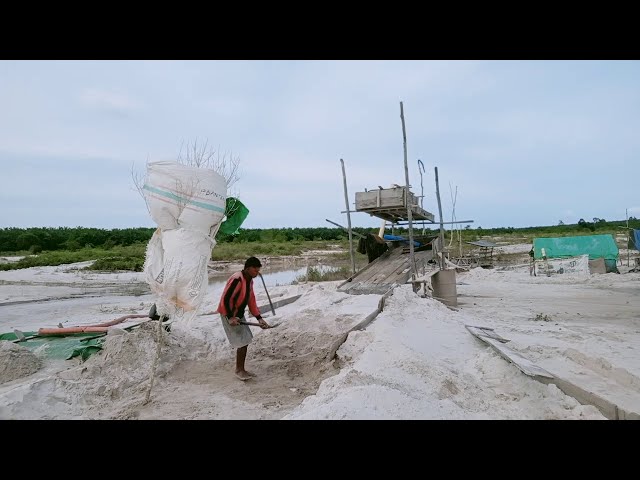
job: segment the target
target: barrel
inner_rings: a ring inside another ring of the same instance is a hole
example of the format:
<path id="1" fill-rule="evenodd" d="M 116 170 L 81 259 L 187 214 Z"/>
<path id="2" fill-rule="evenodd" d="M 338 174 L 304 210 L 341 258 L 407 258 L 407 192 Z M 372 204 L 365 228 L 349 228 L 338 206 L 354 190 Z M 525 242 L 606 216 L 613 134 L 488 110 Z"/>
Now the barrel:
<path id="1" fill-rule="evenodd" d="M 445 304 L 445 305 L 454 307 L 457 306 L 456 274 L 455 269 L 451 269 L 449 270 L 441 270 L 435 274 L 433 276 L 431 281 L 433 289 L 433 297 Z"/>

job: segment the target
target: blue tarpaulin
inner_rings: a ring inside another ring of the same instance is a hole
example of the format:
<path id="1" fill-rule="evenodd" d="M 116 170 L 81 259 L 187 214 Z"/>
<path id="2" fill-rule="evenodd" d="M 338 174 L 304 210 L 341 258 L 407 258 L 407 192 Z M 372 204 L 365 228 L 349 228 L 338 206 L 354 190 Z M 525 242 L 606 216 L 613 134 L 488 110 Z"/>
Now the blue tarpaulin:
<path id="1" fill-rule="evenodd" d="M 401 236 L 386 234 L 384 236 L 384 240 L 395 241 L 401 241 L 406 244 L 408 245 L 410 241 L 406 238 Z M 414 240 L 414 246 L 417 247 L 421 246 L 420 242 Z"/>

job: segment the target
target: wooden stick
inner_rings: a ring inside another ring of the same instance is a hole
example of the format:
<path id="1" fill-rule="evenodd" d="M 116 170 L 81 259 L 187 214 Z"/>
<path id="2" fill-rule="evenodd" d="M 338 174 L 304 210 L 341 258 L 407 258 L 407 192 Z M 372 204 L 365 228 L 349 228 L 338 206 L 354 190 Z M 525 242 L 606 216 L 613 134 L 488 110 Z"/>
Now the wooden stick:
<path id="1" fill-rule="evenodd" d="M 437 166 L 435 167 L 435 171 L 436 193 L 439 211 L 440 221 L 440 232 L 439 234 L 441 254 L 440 259 L 440 266 L 441 270 L 445 270 L 444 259 L 444 234 L 443 219 L 441 203 L 439 191 L 438 172 Z"/>
<path id="2" fill-rule="evenodd" d="M 328 222 L 339 227 L 345 231 L 345 232 L 349 232 L 350 231 L 346 228 L 330 220 L 326 219 L 324 219 Z M 364 238 L 366 237 L 354 231 L 352 231 L 352 235 L 354 235 L 360 238 Z"/>
<path id="3" fill-rule="evenodd" d="M 404 158 L 405 179 L 406 183 L 405 194 L 405 201 L 407 208 L 407 214 L 409 225 L 409 236 L 410 258 L 410 265 L 412 278 L 416 278 L 417 274 L 414 261 L 414 248 L 413 239 L 412 216 L 411 206 L 409 200 L 409 186 L 410 188 L 409 179 L 407 157 L 406 135 L 405 122 L 403 110 L 403 102 L 400 102 L 400 112 L 403 136 Z"/>
<path id="4" fill-rule="evenodd" d="M 353 242 L 351 222 L 350 215 L 350 211 L 348 199 L 347 186 L 346 176 L 344 163 L 343 159 L 340 159 L 342 169 L 344 189 L 345 201 L 346 210 L 347 212 L 348 228 L 349 248 L 350 258 L 352 269 L 352 273 L 356 273 L 355 265 L 355 261 L 353 251 Z"/>
<path id="5" fill-rule="evenodd" d="M 263 286 L 269 302 L 271 309 L 273 315 L 275 316 L 275 310 L 269 294 L 264 280 L 262 274 L 259 273 L 258 275 L 260 276 Z"/>

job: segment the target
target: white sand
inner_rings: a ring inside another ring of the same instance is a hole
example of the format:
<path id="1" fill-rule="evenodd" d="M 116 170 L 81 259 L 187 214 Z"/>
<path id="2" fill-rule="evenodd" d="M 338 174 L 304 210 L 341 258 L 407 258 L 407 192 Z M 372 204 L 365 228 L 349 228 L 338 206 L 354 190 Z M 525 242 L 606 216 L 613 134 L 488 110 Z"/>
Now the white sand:
<path id="1" fill-rule="evenodd" d="M 282 324 L 271 330 L 254 329 L 254 342 L 250 345 L 246 366 L 259 376 L 244 383 L 233 376 L 235 353 L 226 340 L 218 315 L 199 316 L 189 325 L 174 324 L 170 333 L 165 333 L 150 403 L 144 404 L 156 351 L 157 322 L 151 322 L 129 333 L 108 335 L 103 351 L 81 364 L 79 359 L 47 363 L 35 373 L 10 380 L 0 385 L 0 418 L 290 419 L 604 419 L 596 407 L 581 404 L 555 387 L 528 377 L 465 329 L 464 324 L 488 326 L 510 341 L 508 345 L 543 368 L 631 411 L 640 412 L 640 274 L 530 277 L 527 269 L 508 271 L 475 269 L 457 275 L 459 308 L 457 312 L 430 298 L 420 298 L 407 286 L 397 287 L 381 314 L 364 330 L 345 333 L 378 308 L 379 295 L 352 296 L 335 291 L 339 282 L 269 287 L 272 301 L 302 294 L 300 300 L 280 308 L 265 320 Z M 73 266 L 33 268 L 0 273 L 0 334 L 16 328 L 26 331 L 62 323 L 66 326 L 103 322 L 130 313 L 147 313 L 154 299 L 149 295 L 116 295 L 118 286 L 126 293 L 140 286 L 142 274 L 87 274 L 73 270 Z M 201 311 L 215 310 L 222 288 L 212 288 Z M 257 283 L 258 304 L 268 304 L 262 286 Z M 338 348 L 336 358 L 328 358 Z"/>

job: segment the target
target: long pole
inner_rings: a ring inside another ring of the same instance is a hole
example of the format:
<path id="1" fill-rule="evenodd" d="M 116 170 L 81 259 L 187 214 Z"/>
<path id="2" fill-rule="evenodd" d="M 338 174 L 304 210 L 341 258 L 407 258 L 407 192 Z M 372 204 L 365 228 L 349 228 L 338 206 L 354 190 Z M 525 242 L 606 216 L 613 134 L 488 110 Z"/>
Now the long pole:
<path id="1" fill-rule="evenodd" d="M 407 208 L 407 214 L 409 225 L 409 235 L 410 257 L 410 267 L 413 281 L 417 277 L 414 259 L 414 246 L 413 239 L 412 216 L 412 205 L 410 204 L 409 187 L 410 187 L 409 180 L 407 157 L 406 132 L 403 108 L 403 102 L 400 102 L 400 113 L 402 125 L 404 154 L 404 165 L 406 185 L 405 190 L 405 200 Z"/>
<path id="2" fill-rule="evenodd" d="M 330 220 L 326 219 L 324 219 L 328 222 L 333 224 L 340 228 L 346 232 L 350 231 L 349 230 L 341 225 Z M 365 238 L 365 236 L 358 233 L 354 231 L 352 231 L 352 235 L 354 235 L 360 238 Z"/>
<path id="3" fill-rule="evenodd" d="M 435 225 L 436 223 L 449 224 L 468 223 L 474 223 L 474 220 L 457 220 L 453 222 L 429 222 L 430 225 L 433 224 Z M 401 222 L 400 222 L 395 222 L 394 225 L 398 225 L 400 226 L 405 224 Z"/>
<path id="4" fill-rule="evenodd" d="M 276 314 L 274 307 L 267 289 L 266 284 L 263 278 L 262 274 L 259 273 L 263 286 L 269 302 L 273 316 L 277 315 Z"/>
<path id="5" fill-rule="evenodd" d="M 345 167 L 343 159 L 340 159 L 342 169 L 344 189 L 345 202 L 348 224 L 349 251 L 351 264 L 352 268 L 352 273 L 356 273 L 355 265 L 355 261 L 353 251 L 353 239 L 351 226 L 350 211 L 348 198 L 347 183 L 346 178 Z"/>
<path id="6" fill-rule="evenodd" d="M 628 209 L 625 209 L 626 220 L 627 234 L 627 246 L 626 244 L 627 250 L 627 267 L 631 266 L 630 265 L 630 250 L 629 246 L 630 238 L 629 219 L 628 214 Z"/>
<path id="7" fill-rule="evenodd" d="M 420 199 L 421 204 L 421 208 L 425 209 L 424 208 L 424 198 L 423 177 L 423 173 L 425 170 L 423 162 L 419 159 L 418 160 L 418 169 L 420 174 L 421 194 L 421 201 Z M 422 228 L 422 235 L 425 235 L 425 224 L 423 219 Z"/>
<path id="8" fill-rule="evenodd" d="M 439 243 L 440 245 L 440 269 L 444 271 L 444 236 L 443 217 L 442 212 L 441 201 L 439 191 L 438 170 L 435 166 L 435 171 L 436 193 L 439 211 L 440 223 Z"/>

